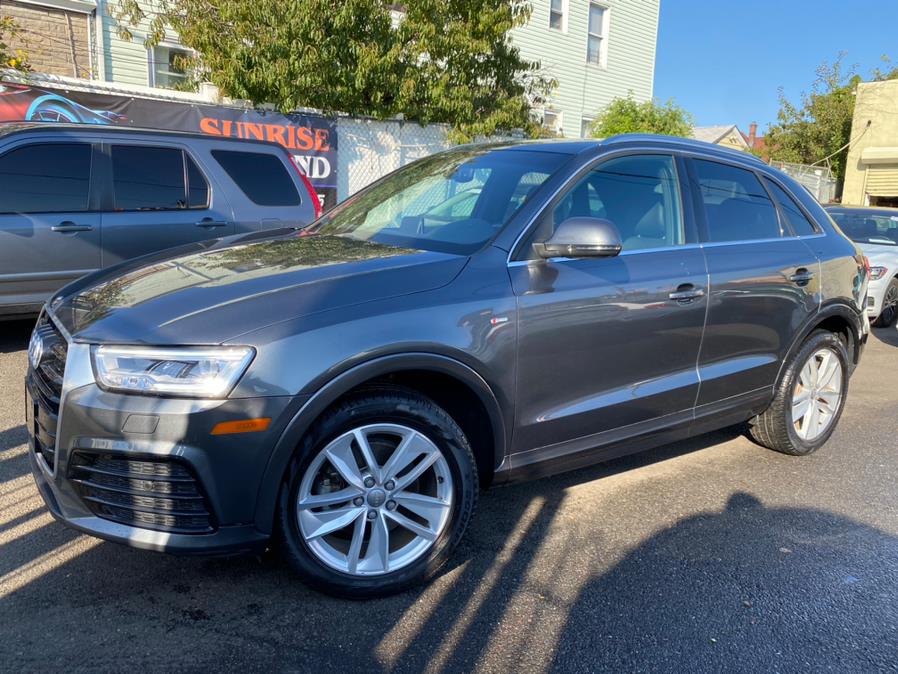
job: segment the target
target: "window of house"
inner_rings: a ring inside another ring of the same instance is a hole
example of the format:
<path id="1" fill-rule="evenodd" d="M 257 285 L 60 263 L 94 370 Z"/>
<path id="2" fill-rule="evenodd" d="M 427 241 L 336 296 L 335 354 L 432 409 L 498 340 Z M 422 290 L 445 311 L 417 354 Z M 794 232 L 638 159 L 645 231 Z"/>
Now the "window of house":
<path id="1" fill-rule="evenodd" d="M 300 204 L 301 200 L 295 185 L 284 164 L 277 156 L 266 153 L 238 151 L 213 150 L 212 155 L 246 196 L 257 205 L 268 206 L 292 206 Z"/>
<path id="2" fill-rule="evenodd" d="M 674 158 L 667 155 L 632 155 L 606 161 L 591 171 L 563 196 L 553 210 L 550 219 L 542 224 L 536 240 L 544 240 L 564 220 L 575 217 L 607 218 L 614 223 L 620 234 L 624 250 L 635 250 L 682 245 L 685 241 L 684 223 Z"/>
<path id="3" fill-rule="evenodd" d="M 694 160 L 694 166 L 708 226 L 708 240 L 712 242 L 742 241 L 775 238 L 782 236 L 776 210 L 766 191 L 753 172 L 733 166 L 705 160 Z"/>
<path id="4" fill-rule="evenodd" d="M 543 124 L 544 128 L 553 133 L 558 135 L 562 135 L 563 123 L 563 116 L 562 112 L 558 111 L 545 110 L 543 113 Z"/>
<path id="5" fill-rule="evenodd" d="M 793 232 L 798 236 L 814 235 L 817 231 L 814 225 L 807 217 L 794 200 L 785 190 L 775 183 L 765 179 L 766 184 L 773 194 L 780 207 L 780 211 Z"/>
<path id="6" fill-rule="evenodd" d="M 184 84 L 188 78 L 189 74 L 185 66 L 192 53 L 186 49 L 168 46 L 157 46 L 151 48 L 149 55 L 150 60 L 149 77 L 150 86 L 172 89 Z"/>
<path id="7" fill-rule="evenodd" d="M 606 63 L 608 16 L 609 12 L 607 8 L 594 2 L 590 2 L 589 9 L 588 24 L 587 63 L 604 67 Z"/>
<path id="8" fill-rule="evenodd" d="M 592 127 L 594 123 L 595 119 L 590 117 L 583 117 L 581 121 L 580 138 L 592 138 Z"/>
<path id="9" fill-rule="evenodd" d="M 44 143 L 19 147 L 0 156 L 0 213 L 42 213 L 87 211 L 89 202 L 89 189 L 91 166 L 91 145 L 84 143 Z"/>
<path id="10" fill-rule="evenodd" d="M 567 0 L 551 0 L 550 5 L 550 28 L 562 31 L 566 31 Z"/>

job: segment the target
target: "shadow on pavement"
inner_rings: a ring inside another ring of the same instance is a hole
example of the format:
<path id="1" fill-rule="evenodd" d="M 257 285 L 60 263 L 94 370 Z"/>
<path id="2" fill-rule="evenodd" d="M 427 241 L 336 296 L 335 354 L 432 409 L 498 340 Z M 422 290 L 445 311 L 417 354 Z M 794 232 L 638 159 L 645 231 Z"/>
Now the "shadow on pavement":
<path id="1" fill-rule="evenodd" d="M 27 347 L 31 332 L 35 323 L 35 319 L 28 319 L 26 320 L 0 320 L 0 353 L 9 353 L 19 351 Z"/>
<path id="2" fill-rule="evenodd" d="M 141 667 L 153 670 L 425 671 L 452 672 L 486 669 L 512 671 L 790 671 L 803 670 L 870 671 L 892 667 L 898 648 L 898 541 L 890 535 L 831 513 L 812 509 L 767 507 L 746 492 L 733 493 L 725 508 L 673 520 L 673 525 L 646 535 L 618 534 L 619 504 L 614 496 L 580 507 L 581 484 L 663 462 L 737 437 L 731 430 L 569 474 L 491 491 L 483 496 L 479 514 L 450 566 L 431 585 L 381 600 L 354 602 L 334 599 L 306 589 L 274 555 L 234 559 L 173 558 L 86 539 L 54 522 L 27 530 L 0 547 L 0 624 L 4 625 L 0 660 L 21 671 L 62 665 L 96 671 Z M 56 560 L 42 568 L 40 559 Z"/>
<path id="3" fill-rule="evenodd" d="M 871 333 L 871 338 L 876 339 L 884 343 L 894 347 L 898 347 L 898 326 L 893 326 L 888 328 L 872 328 Z"/>

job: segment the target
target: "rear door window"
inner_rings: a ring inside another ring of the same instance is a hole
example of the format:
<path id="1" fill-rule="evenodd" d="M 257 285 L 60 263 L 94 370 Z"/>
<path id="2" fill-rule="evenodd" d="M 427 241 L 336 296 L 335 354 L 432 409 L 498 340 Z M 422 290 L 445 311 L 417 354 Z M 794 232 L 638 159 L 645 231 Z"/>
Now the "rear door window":
<path id="1" fill-rule="evenodd" d="M 91 166 L 91 145 L 86 143 L 42 143 L 19 147 L 0 156 L 0 213 L 31 213 L 82 212 L 88 210 L 89 204 Z"/>
<path id="2" fill-rule="evenodd" d="M 183 153 L 180 149 L 160 147 L 114 145 L 111 149 L 114 201 L 115 209 L 120 211 L 141 210 L 175 210 L 187 208 L 188 204 L 187 197 Z"/>
<path id="3" fill-rule="evenodd" d="M 765 189 L 753 172 L 727 164 L 703 160 L 692 160 L 707 221 L 709 242 L 745 241 L 777 238 L 783 235 L 775 208 Z"/>
<path id="4" fill-rule="evenodd" d="M 299 193 L 284 164 L 277 156 L 267 153 L 224 150 L 213 150 L 212 154 L 230 177 L 249 199 L 257 205 L 266 206 L 295 206 L 301 203 Z"/>
<path id="5" fill-rule="evenodd" d="M 817 229 L 800 208 L 795 201 L 785 190 L 775 183 L 765 178 L 765 183 L 773 194 L 780 207 L 780 211 L 793 232 L 798 236 L 805 236 L 817 233 Z"/>
<path id="6" fill-rule="evenodd" d="M 210 189 L 205 177 L 195 162 L 189 154 L 185 153 L 186 170 L 187 178 L 188 204 L 190 208 L 207 208 L 209 204 Z"/>

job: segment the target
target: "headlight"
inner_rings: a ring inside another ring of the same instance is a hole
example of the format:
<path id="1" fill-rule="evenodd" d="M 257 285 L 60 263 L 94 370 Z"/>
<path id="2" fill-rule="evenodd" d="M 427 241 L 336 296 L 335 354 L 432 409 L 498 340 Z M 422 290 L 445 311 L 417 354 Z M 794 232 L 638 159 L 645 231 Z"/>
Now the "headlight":
<path id="1" fill-rule="evenodd" d="M 188 397 L 223 398 L 230 392 L 253 358 L 254 350 L 250 347 L 197 347 L 171 348 L 103 345 L 92 347 L 92 357 L 95 376 L 100 386 L 106 389 L 143 394 L 164 394 Z"/>
<path id="2" fill-rule="evenodd" d="M 870 280 L 878 280 L 885 276 L 887 272 L 887 268 L 882 266 L 870 266 Z"/>

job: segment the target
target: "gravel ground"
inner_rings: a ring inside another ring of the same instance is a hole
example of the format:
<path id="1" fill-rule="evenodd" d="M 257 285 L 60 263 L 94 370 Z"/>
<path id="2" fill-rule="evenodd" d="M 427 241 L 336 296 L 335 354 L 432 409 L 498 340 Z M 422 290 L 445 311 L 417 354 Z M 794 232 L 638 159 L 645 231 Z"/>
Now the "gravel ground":
<path id="1" fill-rule="evenodd" d="M 474 523 L 449 567 L 429 586 L 384 600 L 357 602 L 336 600 L 306 589 L 275 556 L 224 559 L 177 558 L 134 550 L 80 535 L 53 521 L 40 500 L 28 470 L 22 390 L 28 323 L 0 323 L 0 671 L 114 671 L 466 671 L 777 671 L 898 671 L 898 330 L 876 331 L 852 383 L 847 408 L 833 440 L 812 458 L 790 458 L 759 448 L 734 429 L 580 471 L 483 494 Z"/>

